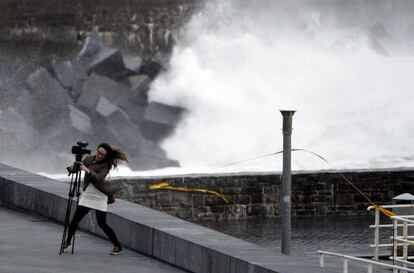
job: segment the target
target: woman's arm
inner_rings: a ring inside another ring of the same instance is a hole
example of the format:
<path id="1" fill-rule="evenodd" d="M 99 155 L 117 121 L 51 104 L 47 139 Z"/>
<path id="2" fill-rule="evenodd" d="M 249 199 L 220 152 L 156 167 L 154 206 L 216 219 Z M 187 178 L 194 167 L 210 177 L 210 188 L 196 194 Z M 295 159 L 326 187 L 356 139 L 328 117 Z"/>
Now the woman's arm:
<path id="1" fill-rule="evenodd" d="M 97 184 L 104 183 L 105 181 L 105 179 L 109 172 L 111 168 L 111 167 L 110 163 L 106 163 L 108 164 L 105 164 L 99 168 L 94 168 L 94 170 L 91 169 L 93 168 L 87 168 L 85 176 L 85 179 L 89 180 L 92 184 L 96 185 Z"/>

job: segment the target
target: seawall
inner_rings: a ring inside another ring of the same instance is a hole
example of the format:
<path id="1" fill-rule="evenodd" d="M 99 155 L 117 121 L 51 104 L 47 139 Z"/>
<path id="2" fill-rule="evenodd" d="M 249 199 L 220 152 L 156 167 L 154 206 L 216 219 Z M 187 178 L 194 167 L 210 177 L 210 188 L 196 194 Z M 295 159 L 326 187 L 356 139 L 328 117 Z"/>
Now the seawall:
<path id="1" fill-rule="evenodd" d="M 279 203 L 281 191 L 282 176 L 280 172 L 271 174 L 263 174 L 193 175 L 169 177 L 129 178 L 122 179 L 128 186 L 119 193 L 120 197 L 170 214 L 190 221 L 265 218 L 274 218 L 279 217 Z M 366 215 L 369 201 L 363 196 L 336 171 L 319 171 L 315 172 L 294 172 L 292 176 L 292 216 Z M 413 191 L 414 181 L 414 168 L 397 168 L 393 169 L 353 170 L 339 171 L 373 202 L 379 204 L 388 204 L 392 202 L 392 198 L 402 193 Z M 223 200 L 213 195 L 191 192 L 180 192 L 168 190 L 160 190 L 152 191 L 148 189 L 149 185 L 161 182 L 168 182 L 171 186 L 208 189 L 224 194 L 230 201 L 228 205 Z"/>

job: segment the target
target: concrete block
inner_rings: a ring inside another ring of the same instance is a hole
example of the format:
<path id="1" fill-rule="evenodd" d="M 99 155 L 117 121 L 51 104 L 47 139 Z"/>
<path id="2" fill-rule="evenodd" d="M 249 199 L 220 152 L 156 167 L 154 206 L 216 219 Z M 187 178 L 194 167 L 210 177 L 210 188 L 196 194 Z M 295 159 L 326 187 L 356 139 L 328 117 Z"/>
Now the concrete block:
<path id="1" fill-rule="evenodd" d="M 132 98 L 132 94 L 127 94 L 123 96 L 120 96 L 115 102 L 129 118 L 132 121 L 137 124 L 141 124 L 144 115 L 145 109 L 145 104 L 144 100 L 140 101 L 140 103 L 137 99 L 135 102 Z"/>
<path id="2" fill-rule="evenodd" d="M 116 139 L 114 143 L 118 143 L 118 144 L 133 150 L 139 148 L 140 142 L 143 137 L 141 132 L 138 126 L 133 123 L 125 114 L 120 111 L 117 111 L 107 117 L 107 129 Z"/>
<path id="3" fill-rule="evenodd" d="M 97 103 L 96 110 L 98 113 L 105 117 L 106 117 L 116 112 L 117 111 L 122 111 L 118 106 L 109 101 L 106 97 L 102 96 L 100 96 Z"/>
<path id="4" fill-rule="evenodd" d="M 81 95 L 77 103 L 80 106 L 93 112 L 96 108 L 98 103 L 101 96 L 105 97 L 107 100 L 112 102 L 115 100 L 117 92 L 123 92 L 123 90 L 127 90 L 127 88 L 106 77 L 103 77 L 93 73 L 86 81 L 82 88 Z"/>
<path id="5" fill-rule="evenodd" d="M 86 70 L 82 64 L 79 61 L 71 60 L 57 64 L 53 66 L 53 70 L 56 77 L 63 87 L 67 89 L 73 100 L 75 101 L 79 98 L 83 84 L 86 80 L 88 76 Z"/>
<path id="6" fill-rule="evenodd" d="M 131 93 L 129 88 L 106 77 L 103 77 L 96 74 L 92 74 L 85 83 L 82 89 L 82 93 L 77 104 L 90 112 L 98 111 L 101 114 L 106 117 L 121 109 L 133 120 L 137 122 L 141 120 L 144 111 L 143 107 L 132 102 L 130 98 Z"/>
<path id="7" fill-rule="evenodd" d="M 61 221 L 63 220 L 66 213 L 66 209 L 67 203 L 64 198 L 56 194 L 56 192 L 48 192 L 45 187 L 38 189 L 40 183 L 48 184 L 48 179 L 43 177 L 42 179 L 32 179 L 37 177 L 31 174 L 20 177 L 18 177 L 21 182 L 17 181 L 15 177 L 4 178 L 2 174 L 2 190 L 0 193 L 0 199 L 1 201 L 23 209 L 31 211 L 41 215 Z M 59 192 L 63 193 L 63 186 Z M 14 173 L 15 176 L 20 174 Z"/>
<path id="8" fill-rule="evenodd" d="M 180 119 L 183 109 L 179 107 L 171 106 L 164 104 L 155 102 L 151 102 L 146 109 L 144 115 L 144 120 L 142 121 L 141 128 L 145 137 L 152 140 L 159 141 L 166 137 L 171 133 L 173 129 L 177 124 Z"/>
<path id="9" fill-rule="evenodd" d="M 156 62 L 151 60 L 145 63 L 140 67 L 139 74 L 143 74 L 148 76 L 150 79 L 154 79 L 161 71 L 163 67 L 162 66 L 160 63 Z"/>
<path id="10" fill-rule="evenodd" d="M 240 259 L 232 257 L 230 263 L 230 273 L 237 273 L 242 272 L 249 273 L 253 273 L 254 271 L 255 266 L 247 261 Z"/>
<path id="11" fill-rule="evenodd" d="M 208 248 L 204 248 L 203 250 L 203 254 L 201 258 L 201 271 L 199 272 L 206 273 L 226 273 L 230 272 L 230 260 L 231 262 L 230 256 L 224 255 L 212 249 Z"/>
<path id="12" fill-rule="evenodd" d="M 102 76 L 106 76 L 114 79 L 118 79 L 124 77 L 130 73 L 126 68 L 123 62 L 122 55 L 120 51 L 116 49 L 108 48 L 104 48 L 100 50 L 100 51 L 96 59 L 93 64 L 88 71 L 89 73 L 94 72 Z"/>
<path id="13" fill-rule="evenodd" d="M 0 89 L 4 90 L 9 89 L 13 90 L 25 87 L 25 81 L 29 74 L 29 68 L 18 64 L 13 61 L 5 60 L 0 60 Z"/>
<path id="14" fill-rule="evenodd" d="M 185 268 L 192 272 L 202 272 L 202 263 L 199 262 L 202 260 L 203 250 L 203 246 L 195 244 L 193 242 L 185 240 L 176 240 L 176 247 L 175 251 L 176 255 L 176 265 L 180 267 Z M 241 272 L 243 271 L 238 271 Z"/>
<path id="15" fill-rule="evenodd" d="M 148 89 L 150 87 L 148 87 L 151 82 L 151 79 L 146 75 L 135 75 L 133 76 L 127 77 L 128 82 L 132 89 L 134 90 L 138 90 L 137 93 L 138 93 L 142 90 Z"/>
<path id="16" fill-rule="evenodd" d="M 150 78 L 146 75 L 139 75 L 135 76 L 131 76 L 127 78 L 131 87 L 131 94 L 130 96 L 132 101 L 136 102 L 136 103 L 144 105 L 148 104 L 148 96 L 149 86 L 151 82 Z"/>
<path id="17" fill-rule="evenodd" d="M 143 61 L 142 57 L 138 56 L 134 56 L 126 54 L 123 54 L 123 61 L 125 65 L 126 68 L 135 73 L 138 73 L 142 65 Z"/>
<path id="18" fill-rule="evenodd" d="M 153 237 L 154 242 L 153 255 L 157 258 L 172 264 L 176 263 L 175 255 L 176 257 L 176 241 L 178 238 L 162 231 L 158 230 L 154 230 L 154 239 Z"/>
<path id="19" fill-rule="evenodd" d="M 90 117 L 88 115 L 77 108 L 75 106 L 69 105 L 68 107 L 70 120 L 72 126 L 82 132 L 86 133 L 86 134 L 91 132 L 92 130 L 92 126 Z"/>
<path id="20" fill-rule="evenodd" d="M 114 214 L 110 213 L 108 216 L 108 221 L 118 236 L 120 241 L 126 242 L 128 244 L 127 246 L 138 251 L 147 255 L 153 255 L 153 229 L 149 227 L 136 222 L 131 221 L 118 216 Z"/>
<path id="21" fill-rule="evenodd" d="M 72 104 L 72 99 L 64 88 L 55 80 L 52 77 L 46 69 L 41 68 L 28 76 L 27 83 L 31 92 L 31 94 L 33 105 L 37 105 L 33 109 L 33 119 L 37 128 L 41 130 L 45 129 L 52 125 L 54 121 L 62 119 L 62 114 L 61 108 L 70 104 Z"/>
<path id="22" fill-rule="evenodd" d="M 106 76 L 111 78 L 116 79 L 120 78 L 129 74 L 128 70 L 125 66 L 121 52 L 117 49 L 106 47 L 98 38 L 93 36 L 90 36 L 86 38 L 83 48 L 78 56 L 78 60 L 85 66 L 88 73 L 94 72 L 102 76 Z"/>

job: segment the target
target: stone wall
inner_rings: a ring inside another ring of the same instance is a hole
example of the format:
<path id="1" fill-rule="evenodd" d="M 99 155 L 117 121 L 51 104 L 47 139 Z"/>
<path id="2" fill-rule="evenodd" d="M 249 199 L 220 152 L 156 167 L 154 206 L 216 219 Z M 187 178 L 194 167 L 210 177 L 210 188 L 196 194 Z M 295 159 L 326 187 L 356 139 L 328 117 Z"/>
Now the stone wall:
<path id="1" fill-rule="evenodd" d="M 279 204 L 281 189 L 281 174 L 271 174 L 267 175 L 226 175 L 218 176 L 214 175 L 166 178 L 146 178 L 122 179 L 128 185 L 117 196 L 155 209 L 160 210 L 187 220 L 196 221 L 213 220 L 262 218 L 273 218 L 279 216 Z M 292 216 L 360 215 L 364 215 L 368 213 L 366 209 L 371 204 L 337 173 L 326 171 L 328 172 L 294 173 L 292 177 Z M 412 192 L 414 188 L 414 169 L 382 169 L 373 170 L 344 171 L 343 174 L 374 203 L 383 204 L 391 203 L 393 197 L 406 192 Z M 148 191 L 148 185 L 159 182 L 168 182 L 173 186 L 210 189 L 222 193 L 231 201 L 228 205 L 222 200 L 210 194 L 180 192 L 168 190 Z"/>
<path id="2" fill-rule="evenodd" d="M 90 0 L 86 1 L 78 0 L 52 0 L 48 1 L 36 0 L 25 0 L 21 1 L 1 1 L 0 6 L 0 42 L 13 41 L 24 42 L 29 41 L 56 42 L 61 43 L 80 42 L 94 29 L 98 31 L 108 46 L 127 48 L 147 57 L 161 50 L 170 50 L 182 31 L 184 23 L 199 4 L 194 0 L 175 0 L 171 1 L 163 0 Z"/>

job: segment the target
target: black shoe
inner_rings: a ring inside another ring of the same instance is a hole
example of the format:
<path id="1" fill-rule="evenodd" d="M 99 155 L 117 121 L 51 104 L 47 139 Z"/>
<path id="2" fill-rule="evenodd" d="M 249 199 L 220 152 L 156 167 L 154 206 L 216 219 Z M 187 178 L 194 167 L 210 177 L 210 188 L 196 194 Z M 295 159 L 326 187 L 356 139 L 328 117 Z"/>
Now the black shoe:
<path id="1" fill-rule="evenodd" d="M 65 239 L 64 245 L 64 249 L 66 249 L 70 247 L 71 246 L 71 242 L 66 240 Z"/>
<path id="2" fill-rule="evenodd" d="M 119 246 L 115 246 L 114 248 L 113 246 L 112 252 L 109 254 L 114 255 L 120 255 L 122 252 L 122 248 Z"/>

